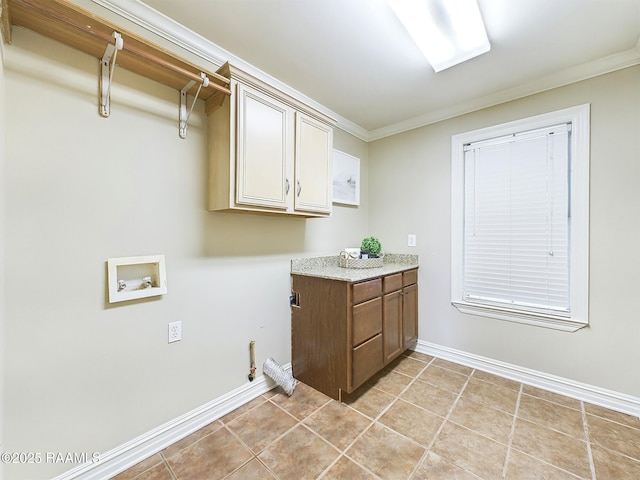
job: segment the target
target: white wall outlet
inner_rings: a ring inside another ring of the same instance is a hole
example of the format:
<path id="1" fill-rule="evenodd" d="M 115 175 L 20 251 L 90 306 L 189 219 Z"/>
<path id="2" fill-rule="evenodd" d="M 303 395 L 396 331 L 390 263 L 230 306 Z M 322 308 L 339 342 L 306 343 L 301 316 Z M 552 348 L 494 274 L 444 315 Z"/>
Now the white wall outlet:
<path id="1" fill-rule="evenodd" d="M 408 237 L 408 246 L 411 247 L 415 247 L 416 245 L 416 235 L 414 234 L 409 234 Z"/>
<path id="2" fill-rule="evenodd" d="M 168 324 L 168 343 L 179 341 L 182 339 L 182 326 L 181 321 L 175 321 L 177 322 L 172 322 Z"/>

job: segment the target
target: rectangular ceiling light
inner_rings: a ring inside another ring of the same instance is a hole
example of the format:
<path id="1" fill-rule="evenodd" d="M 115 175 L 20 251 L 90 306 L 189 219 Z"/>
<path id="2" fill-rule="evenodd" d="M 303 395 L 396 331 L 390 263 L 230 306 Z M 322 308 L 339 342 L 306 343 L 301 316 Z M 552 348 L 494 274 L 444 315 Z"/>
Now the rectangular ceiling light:
<path id="1" fill-rule="evenodd" d="M 389 4 L 414 41 L 423 53 L 436 72 L 440 71 L 490 51 L 490 46 L 478 5 L 476 0 L 386 0 Z"/>

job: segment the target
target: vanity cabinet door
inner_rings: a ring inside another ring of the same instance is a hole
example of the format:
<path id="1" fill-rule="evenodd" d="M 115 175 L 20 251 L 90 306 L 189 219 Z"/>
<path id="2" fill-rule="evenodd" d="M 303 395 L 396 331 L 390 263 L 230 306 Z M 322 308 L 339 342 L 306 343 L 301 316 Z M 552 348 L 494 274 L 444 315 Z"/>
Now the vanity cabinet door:
<path id="1" fill-rule="evenodd" d="M 402 300 L 404 347 L 406 349 L 413 349 L 416 345 L 418 337 L 418 297 L 417 270 L 404 272 L 403 279 L 403 293 Z"/>
<path id="2" fill-rule="evenodd" d="M 404 337 L 403 334 L 403 303 L 402 290 L 398 290 L 383 296 L 383 335 L 384 343 L 383 347 L 384 355 L 384 363 L 386 364 L 398 356 L 404 351 L 403 344 Z"/>

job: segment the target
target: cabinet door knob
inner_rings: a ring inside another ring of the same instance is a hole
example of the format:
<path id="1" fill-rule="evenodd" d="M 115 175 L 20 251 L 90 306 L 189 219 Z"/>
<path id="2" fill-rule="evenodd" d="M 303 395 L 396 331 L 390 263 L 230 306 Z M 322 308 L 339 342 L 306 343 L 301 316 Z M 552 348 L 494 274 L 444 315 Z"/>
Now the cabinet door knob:
<path id="1" fill-rule="evenodd" d="M 286 182 L 286 188 L 285 195 L 288 195 L 290 188 L 290 183 L 287 177 Z"/>
<path id="2" fill-rule="evenodd" d="M 297 180 L 297 194 L 296 194 L 298 198 L 300 196 L 301 190 L 302 189 L 301 184 L 299 180 Z"/>

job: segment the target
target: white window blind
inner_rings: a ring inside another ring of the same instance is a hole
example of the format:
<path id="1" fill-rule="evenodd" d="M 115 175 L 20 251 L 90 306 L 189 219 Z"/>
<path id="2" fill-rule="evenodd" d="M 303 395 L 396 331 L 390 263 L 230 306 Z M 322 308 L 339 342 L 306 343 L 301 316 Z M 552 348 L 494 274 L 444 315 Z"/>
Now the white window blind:
<path id="1" fill-rule="evenodd" d="M 570 317 L 570 239 L 571 231 L 570 192 L 570 147 L 571 123 L 564 124 L 481 141 L 464 146 L 464 198 L 463 297 L 464 301 Z"/>

